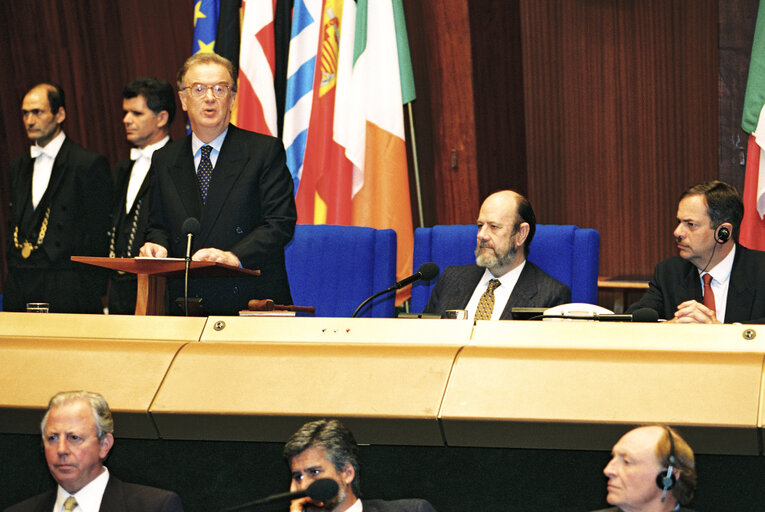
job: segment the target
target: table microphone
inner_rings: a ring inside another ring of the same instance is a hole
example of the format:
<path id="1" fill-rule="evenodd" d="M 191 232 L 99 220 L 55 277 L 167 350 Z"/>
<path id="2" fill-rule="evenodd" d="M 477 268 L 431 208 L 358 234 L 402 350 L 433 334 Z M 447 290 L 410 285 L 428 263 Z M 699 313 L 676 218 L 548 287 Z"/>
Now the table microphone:
<path id="1" fill-rule="evenodd" d="M 308 496 L 313 500 L 319 502 L 326 502 L 338 495 L 339 487 L 337 482 L 329 478 L 323 478 L 314 481 L 306 489 L 299 491 L 282 493 L 271 495 L 265 498 L 257 500 L 226 509 L 226 512 L 231 512 L 247 508 L 294 500 Z"/>
<path id="2" fill-rule="evenodd" d="M 200 228 L 199 220 L 193 217 L 188 217 L 183 223 L 181 229 L 182 233 L 186 235 L 187 239 L 187 243 L 185 257 L 184 288 L 184 307 L 185 315 L 188 316 L 188 282 L 190 266 L 192 241 L 193 237 L 199 234 Z"/>
<path id="3" fill-rule="evenodd" d="M 356 309 L 352 315 L 352 318 L 355 318 L 361 309 L 368 303 L 375 298 L 386 293 L 396 290 L 420 280 L 424 280 L 428 281 L 434 279 L 440 272 L 438 265 L 432 262 L 426 262 L 421 265 L 417 272 L 397 282 L 392 286 L 380 292 L 374 294 L 361 303 Z"/>

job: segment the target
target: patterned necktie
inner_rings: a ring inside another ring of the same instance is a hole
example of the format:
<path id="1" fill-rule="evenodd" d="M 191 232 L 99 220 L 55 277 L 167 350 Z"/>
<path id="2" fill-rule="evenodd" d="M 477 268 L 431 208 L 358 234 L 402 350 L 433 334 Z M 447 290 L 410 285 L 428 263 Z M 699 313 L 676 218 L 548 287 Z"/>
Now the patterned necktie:
<path id="1" fill-rule="evenodd" d="M 711 274 L 707 274 L 702 275 L 702 279 L 704 283 L 703 300 L 703 304 L 712 311 L 716 311 L 715 300 L 714 294 L 711 287 L 711 282 L 712 278 Z"/>
<path id="2" fill-rule="evenodd" d="M 495 302 L 494 291 L 500 284 L 500 281 L 496 279 L 489 280 L 489 282 L 486 290 L 481 297 L 475 313 L 475 320 L 491 320 L 493 310 Z"/>
<path id="3" fill-rule="evenodd" d="M 201 148 L 201 158 L 197 173 L 198 180 L 203 204 L 205 203 L 209 185 L 213 171 L 213 167 L 210 158 L 212 147 L 208 145 L 206 145 Z"/>
<path id="4" fill-rule="evenodd" d="M 64 503 L 64 511 L 67 512 L 72 512 L 77 506 L 78 505 L 76 500 L 73 496 L 69 496 Z"/>

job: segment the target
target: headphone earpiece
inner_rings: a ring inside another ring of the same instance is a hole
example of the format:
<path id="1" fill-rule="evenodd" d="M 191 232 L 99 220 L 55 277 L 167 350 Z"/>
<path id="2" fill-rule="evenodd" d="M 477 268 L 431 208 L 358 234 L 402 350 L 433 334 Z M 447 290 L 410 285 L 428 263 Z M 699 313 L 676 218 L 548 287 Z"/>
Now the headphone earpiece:
<path id="1" fill-rule="evenodd" d="M 666 470 L 659 473 L 656 478 L 656 484 L 662 491 L 661 502 L 665 501 L 668 491 L 674 487 L 677 481 L 676 471 L 674 470 L 675 460 L 675 450 L 673 436 L 671 430 L 667 427 L 665 427 L 668 436 L 670 447 L 668 458 L 668 466 Z M 726 230 L 726 234 L 728 234 L 726 228 L 721 228 Z"/>
<path id="2" fill-rule="evenodd" d="M 730 232 L 728 228 L 723 226 L 718 228 L 715 234 L 715 239 L 717 243 L 722 244 L 726 243 L 730 237 Z"/>

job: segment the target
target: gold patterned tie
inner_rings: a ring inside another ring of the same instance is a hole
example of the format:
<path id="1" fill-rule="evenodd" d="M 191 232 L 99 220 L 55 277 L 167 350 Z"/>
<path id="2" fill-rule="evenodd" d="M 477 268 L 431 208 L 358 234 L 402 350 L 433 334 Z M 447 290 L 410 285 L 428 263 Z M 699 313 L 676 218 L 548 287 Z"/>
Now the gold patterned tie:
<path id="1" fill-rule="evenodd" d="M 213 148 L 208 145 L 206 145 L 201 148 L 201 158 L 197 174 L 203 204 L 205 203 L 209 185 L 212 176 L 213 168 L 210 157 L 211 152 Z"/>
<path id="2" fill-rule="evenodd" d="M 486 290 L 481 297 L 475 313 L 475 320 L 491 320 L 493 310 L 495 302 L 494 291 L 500 284 L 500 281 L 496 279 L 489 280 L 489 282 Z"/>
<path id="3" fill-rule="evenodd" d="M 72 512 L 77 506 L 78 505 L 76 500 L 73 496 L 69 496 L 64 503 L 64 511 L 67 512 Z"/>

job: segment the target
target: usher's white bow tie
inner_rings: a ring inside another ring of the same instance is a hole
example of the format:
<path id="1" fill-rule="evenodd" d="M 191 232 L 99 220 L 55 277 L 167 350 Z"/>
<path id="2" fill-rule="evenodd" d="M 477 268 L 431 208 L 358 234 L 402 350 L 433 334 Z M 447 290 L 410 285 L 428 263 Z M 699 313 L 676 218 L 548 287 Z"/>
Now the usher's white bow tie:
<path id="1" fill-rule="evenodd" d="M 33 159 L 38 157 L 42 155 L 45 155 L 50 157 L 53 158 L 53 155 L 52 155 L 44 149 L 46 148 L 41 147 L 37 145 L 34 145 L 30 147 L 30 154 Z"/>
<path id="2" fill-rule="evenodd" d="M 153 151 L 146 151 L 139 148 L 131 148 L 130 155 L 131 160 L 137 160 L 143 157 L 151 161 Z"/>

